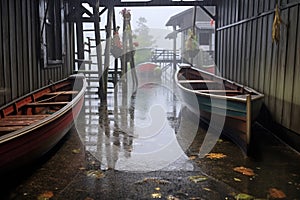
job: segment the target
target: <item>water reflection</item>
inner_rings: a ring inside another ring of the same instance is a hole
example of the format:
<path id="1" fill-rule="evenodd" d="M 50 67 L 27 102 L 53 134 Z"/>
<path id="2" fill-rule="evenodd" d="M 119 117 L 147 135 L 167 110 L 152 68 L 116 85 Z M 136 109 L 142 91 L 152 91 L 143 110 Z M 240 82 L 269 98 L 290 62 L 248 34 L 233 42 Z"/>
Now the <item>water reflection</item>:
<path id="1" fill-rule="evenodd" d="M 84 111 L 80 117 L 77 127 L 86 149 L 100 161 L 103 169 L 112 168 L 117 170 L 134 171 L 175 170 L 194 170 L 184 151 L 185 149 L 193 139 L 192 135 L 180 132 L 179 124 L 180 118 L 180 103 L 174 94 L 173 87 L 164 86 L 160 83 L 151 83 L 143 82 L 135 92 L 130 91 L 128 86 L 125 91 L 123 87 L 118 87 L 110 94 L 106 104 L 100 103 L 97 99 L 87 98 Z"/>

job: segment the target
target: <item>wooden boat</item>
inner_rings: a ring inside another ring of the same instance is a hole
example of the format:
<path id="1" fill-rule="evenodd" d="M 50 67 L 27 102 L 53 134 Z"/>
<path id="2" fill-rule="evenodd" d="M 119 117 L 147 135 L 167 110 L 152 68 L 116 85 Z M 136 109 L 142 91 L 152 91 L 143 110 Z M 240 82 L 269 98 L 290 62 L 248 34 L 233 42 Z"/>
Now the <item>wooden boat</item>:
<path id="1" fill-rule="evenodd" d="M 47 152 L 60 141 L 73 125 L 74 121 L 77 117 L 83 105 L 86 86 L 86 81 L 83 75 L 73 75 L 61 81 L 49 85 L 26 95 L 0 108 L 0 174 L 10 171 L 15 168 L 29 164 Z"/>
<path id="2" fill-rule="evenodd" d="M 200 118 L 211 126 L 212 126 L 223 129 L 222 133 L 226 135 L 235 143 L 243 149 L 247 153 L 250 144 L 251 132 L 251 124 L 257 117 L 260 111 L 263 101 L 264 95 L 250 88 L 201 70 L 187 65 L 183 65 L 176 71 L 175 80 L 183 100 L 191 111 L 197 114 L 200 114 Z M 220 120 L 216 120 L 212 123 L 210 123 L 213 115 L 217 119 L 222 119 Z M 196 104 L 192 101 L 197 101 Z"/>

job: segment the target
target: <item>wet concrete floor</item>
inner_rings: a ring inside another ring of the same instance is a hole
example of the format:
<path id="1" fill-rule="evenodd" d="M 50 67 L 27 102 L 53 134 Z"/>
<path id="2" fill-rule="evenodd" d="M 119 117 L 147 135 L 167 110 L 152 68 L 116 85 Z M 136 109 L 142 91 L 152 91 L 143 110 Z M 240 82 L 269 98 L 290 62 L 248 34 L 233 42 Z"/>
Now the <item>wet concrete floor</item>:
<path id="1" fill-rule="evenodd" d="M 183 106 L 172 85 L 160 82 L 140 84 L 135 94 L 130 88 L 125 92 L 120 88 L 109 93 L 107 102 L 101 104 L 96 95 L 87 95 L 85 105 L 75 125 L 61 142 L 50 152 L 34 165 L 27 168 L 21 168 L 17 171 L 1 178 L 0 199 L 70 199 L 74 200 L 111 199 L 204 199 L 208 200 L 227 199 L 247 199 L 246 194 L 254 197 L 249 199 L 274 199 L 278 198 L 295 200 L 300 198 L 300 155 L 282 143 L 260 125 L 255 124 L 253 128 L 254 138 L 252 155 L 247 158 L 235 144 L 223 137 L 207 141 L 205 137 L 208 131 L 206 125 L 198 126 L 198 120 Z M 244 174 L 233 169 L 241 169 Z M 204 153 L 216 153 L 209 156 Z M 203 148 L 206 144 L 207 149 Z"/>

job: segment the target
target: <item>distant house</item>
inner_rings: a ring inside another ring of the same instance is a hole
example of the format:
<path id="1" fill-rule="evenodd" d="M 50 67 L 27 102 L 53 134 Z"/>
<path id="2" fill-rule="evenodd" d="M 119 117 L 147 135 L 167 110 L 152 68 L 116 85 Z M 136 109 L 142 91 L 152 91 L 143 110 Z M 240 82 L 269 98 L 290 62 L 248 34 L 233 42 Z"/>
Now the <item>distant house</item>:
<path id="1" fill-rule="evenodd" d="M 197 56 L 198 58 L 195 60 L 199 60 L 198 64 L 203 65 L 211 64 L 213 58 L 215 47 L 214 49 L 215 41 L 215 27 L 213 19 L 207 14 L 199 7 L 197 7 L 196 12 L 196 16 L 195 25 L 197 41 L 198 41 L 201 52 L 207 52 L 208 56 L 204 56 L 204 59 L 202 54 Z M 193 18 L 194 8 L 190 8 L 182 12 L 171 17 L 166 24 L 166 26 L 172 26 L 174 31 L 165 38 L 172 39 L 178 37 L 178 34 L 181 33 L 181 51 L 184 52 L 185 50 L 185 42 L 188 36 L 188 31 L 193 28 Z M 209 13 L 210 12 L 213 16 L 215 13 L 215 7 L 205 7 Z M 200 60 L 199 56 L 202 57 Z M 210 61 L 206 60 L 209 59 Z"/>

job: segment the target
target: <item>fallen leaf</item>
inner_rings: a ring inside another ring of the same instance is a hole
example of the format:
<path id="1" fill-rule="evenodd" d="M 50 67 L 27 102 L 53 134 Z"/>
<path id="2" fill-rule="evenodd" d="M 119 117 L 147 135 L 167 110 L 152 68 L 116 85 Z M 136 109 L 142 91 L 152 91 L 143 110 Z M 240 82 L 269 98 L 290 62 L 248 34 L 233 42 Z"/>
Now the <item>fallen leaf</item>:
<path id="1" fill-rule="evenodd" d="M 271 198 L 277 199 L 281 199 L 286 198 L 286 196 L 284 192 L 278 189 L 274 188 L 270 188 L 269 190 L 269 194 Z"/>
<path id="2" fill-rule="evenodd" d="M 190 156 L 189 158 L 190 160 L 194 160 L 198 157 L 196 156 Z"/>
<path id="3" fill-rule="evenodd" d="M 48 200 L 54 196 L 53 192 L 51 191 L 45 191 L 45 192 L 41 194 L 36 198 L 39 200 Z"/>
<path id="4" fill-rule="evenodd" d="M 202 182 L 207 180 L 207 177 L 199 175 L 197 176 L 189 176 L 189 180 L 195 183 Z"/>
<path id="5" fill-rule="evenodd" d="M 104 177 L 105 176 L 103 172 L 98 170 L 91 170 L 87 171 L 87 176 L 90 177 L 96 178 L 99 179 Z"/>
<path id="6" fill-rule="evenodd" d="M 210 159 L 219 159 L 224 158 L 227 156 L 221 153 L 208 153 L 210 154 L 206 154 L 206 157 Z"/>
<path id="7" fill-rule="evenodd" d="M 158 199 L 162 198 L 162 197 L 161 193 L 152 193 L 151 196 L 153 199 Z"/>
<path id="8" fill-rule="evenodd" d="M 158 187 L 156 187 L 155 190 L 158 191 L 161 189 Z"/>
<path id="9" fill-rule="evenodd" d="M 241 182 L 241 179 L 237 178 L 234 178 L 234 181 L 239 182 Z"/>
<path id="10" fill-rule="evenodd" d="M 80 152 L 80 148 L 76 149 L 74 149 L 73 148 L 72 153 L 77 154 L 81 153 Z"/>
<path id="11" fill-rule="evenodd" d="M 207 188 L 202 188 L 207 191 L 213 191 L 211 189 Z"/>
<path id="12" fill-rule="evenodd" d="M 239 193 L 241 194 L 237 194 L 235 197 L 236 200 L 252 200 L 255 198 L 253 196 L 243 193 Z"/>
<path id="13" fill-rule="evenodd" d="M 153 182 L 159 184 L 167 184 L 171 183 L 169 181 L 158 178 L 151 177 L 149 178 L 145 178 L 141 181 L 134 182 L 136 183 L 134 184 L 140 184 L 148 182 Z"/>
<path id="14" fill-rule="evenodd" d="M 253 170 L 252 169 L 241 166 L 239 167 L 235 167 L 233 170 L 237 172 L 244 174 L 242 175 L 250 176 L 254 176 L 255 174 Z"/>
<path id="15" fill-rule="evenodd" d="M 180 199 L 172 195 L 168 195 L 167 198 L 167 200 L 178 200 Z"/>

